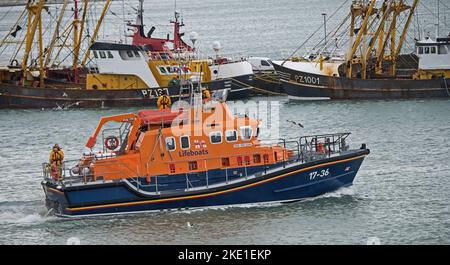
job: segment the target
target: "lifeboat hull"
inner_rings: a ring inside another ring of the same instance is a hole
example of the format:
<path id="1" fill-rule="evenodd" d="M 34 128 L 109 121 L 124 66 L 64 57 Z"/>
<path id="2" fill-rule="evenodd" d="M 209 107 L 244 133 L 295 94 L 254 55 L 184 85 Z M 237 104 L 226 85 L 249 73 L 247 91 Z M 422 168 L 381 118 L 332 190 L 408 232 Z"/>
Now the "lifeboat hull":
<path id="1" fill-rule="evenodd" d="M 307 163 L 284 165 L 279 164 L 273 168 L 269 169 L 262 167 L 249 169 L 256 174 L 244 178 L 231 180 L 226 184 L 224 180 L 224 172 L 207 172 L 212 175 L 222 176 L 222 180 L 211 183 L 202 188 L 186 189 L 186 186 L 172 187 L 172 191 L 164 190 L 156 193 L 144 192 L 139 189 L 128 180 L 111 183 L 98 183 L 69 187 L 59 187 L 46 181 L 42 183 L 47 199 L 47 207 L 53 210 L 57 215 L 65 217 L 79 217 L 99 215 L 128 214 L 161 211 L 233 206 L 239 205 L 294 202 L 332 192 L 340 188 L 351 186 L 364 159 L 371 151 L 363 149 L 340 156 Z M 198 176 L 201 180 L 205 176 Z"/>

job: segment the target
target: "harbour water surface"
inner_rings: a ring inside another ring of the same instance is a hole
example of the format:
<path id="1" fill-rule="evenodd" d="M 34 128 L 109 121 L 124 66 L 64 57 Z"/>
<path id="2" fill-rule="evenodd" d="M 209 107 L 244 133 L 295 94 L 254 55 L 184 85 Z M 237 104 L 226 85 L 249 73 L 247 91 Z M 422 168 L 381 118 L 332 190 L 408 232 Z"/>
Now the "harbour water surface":
<path id="1" fill-rule="evenodd" d="M 78 158 L 87 139 L 94 129 L 101 116 L 137 110 L 129 109 L 79 110 L 59 112 L 52 111 L 0 110 L 0 136 L 1 142 L 0 173 L 0 244 L 63 244 L 71 237 L 78 237 L 83 244 L 299 244 L 365 244 L 369 238 L 376 237 L 384 244 L 450 244 L 450 114 L 450 100 L 408 101 L 387 101 L 292 103 L 282 97 L 274 99 L 280 101 L 280 114 L 281 132 L 284 137 L 296 137 L 302 134 L 324 133 L 338 131 L 351 131 L 353 143 L 367 143 L 372 152 L 361 169 L 353 187 L 317 198 L 294 204 L 281 206 L 203 210 L 197 211 L 94 218 L 78 220 L 64 220 L 53 217 L 45 217 L 44 196 L 40 185 L 41 179 L 40 164 L 48 159 L 48 153 L 53 143 L 57 142 L 63 145 L 68 159 Z M 295 128 L 285 120 L 301 121 L 306 129 Z M 192 228 L 187 228 L 187 222 L 193 224 Z"/>
<path id="2" fill-rule="evenodd" d="M 361 143 L 366 143 L 372 152 L 363 165 L 353 187 L 294 204 L 279 206 L 219 209 L 70 220 L 46 216 L 43 192 L 41 186 L 41 163 L 46 161 L 52 144 L 59 143 L 64 147 L 67 159 L 77 159 L 84 150 L 83 146 L 97 124 L 100 117 L 137 110 L 131 109 L 72 110 L 68 111 L 32 110 L 0 110 L 0 244 L 65 244 L 69 238 L 78 238 L 82 244 L 366 244 L 369 238 L 377 238 L 381 244 L 450 244 L 450 100 L 360 101 L 312 102 L 290 103 L 285 97 L 270 98 L 280 103 L 280 130 L 285 138 L 295 138 L 307 134 L 351 131 L 351 141 L 357 149 Z M 192 1 L 180 3 L 190 30 L 195 29 L 203 38 L 205 50 L 213 40 L 220 39 L 228 52 L 244 50 L 277 58 L 280 49 L 294 49 L 321 21 L 321 12 L 332 12 L 340 5 L 341 1 L 300 1 L 292 0 L 274 1 L 214 1 Z M 147 15 L 156 23 L 164 23 L 170 18 L 172 7 L 170 1 L 149 1 Z M 300 121 L 306 129 L 296 128 L 286 120 Z M 269 100 L 265 96 L 254 100 Z M 188 228 L 187 221 L 194 226 Z"/>

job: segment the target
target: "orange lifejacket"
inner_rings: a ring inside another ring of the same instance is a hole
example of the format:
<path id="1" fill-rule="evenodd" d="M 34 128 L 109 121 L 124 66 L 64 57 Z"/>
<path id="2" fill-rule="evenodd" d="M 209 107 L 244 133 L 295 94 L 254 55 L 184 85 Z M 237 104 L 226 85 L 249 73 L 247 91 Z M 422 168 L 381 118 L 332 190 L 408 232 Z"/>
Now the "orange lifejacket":
<path id="1" fill-rule="evenodd" d="M 55 163 L 57 166 L 61 166 L 63 164 L 64 158 L 64 154 L 62 150 L 60 150 L 56 152 L 52 150 L 50 154 L 49 162 L 51 166 L 52 165 Z"/>

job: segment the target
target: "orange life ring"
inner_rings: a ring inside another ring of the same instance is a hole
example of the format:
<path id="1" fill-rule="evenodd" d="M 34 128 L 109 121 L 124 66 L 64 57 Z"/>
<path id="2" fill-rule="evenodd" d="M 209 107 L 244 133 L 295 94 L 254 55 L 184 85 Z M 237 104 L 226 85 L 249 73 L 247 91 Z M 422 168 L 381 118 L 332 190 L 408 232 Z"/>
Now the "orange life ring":
<path id="1" fill-rule="evenodd" d="M 120 142 L 118 137 L 114 136 L 109 136 L 105 139 L 104 144 L 107 150 L 113 151 L 116 150 L 119 146 Z"/>

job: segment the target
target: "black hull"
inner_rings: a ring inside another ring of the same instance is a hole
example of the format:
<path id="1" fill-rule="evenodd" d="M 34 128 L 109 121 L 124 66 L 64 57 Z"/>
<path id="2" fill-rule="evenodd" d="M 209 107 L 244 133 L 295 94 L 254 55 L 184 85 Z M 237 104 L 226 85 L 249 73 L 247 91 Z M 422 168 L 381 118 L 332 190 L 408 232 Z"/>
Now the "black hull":
<path id="1" fill-rule="evenodd" d="M 245 76 L 240 76 L 231 78 L 229 83 L 225 84 L 225 88 L 229 89 L 230 92 L 227 99 L 230 101 L 236 101 L 246 99 L 252 95 L 252 85 L 248 83 L 253 79 L 253 75 L 243 75 Z"/>
<path id="2" fill-rule="evenodd" d="M 40 109 L 71 108 L 103 108 L 126 107 L 144 107 L 155 106 L 160 95 L 170 95 L 174 101 L 178 100 L 180 92 L 179 87 L 165 88 L 143 89 L 107 90 L 92 90 L 80 89 L 58 88 L 43 88 L 25 87 L 8 84 L 0 84 L 0 108 L 17 109 Z M 225 80 L 219 80 L 202 84 L 202 87 L 207 88 L 212 91 L 225 89 L 229 90 L 229 100 L 246 98 L 250 93 L 250 89 L 243 89 L 233 83 L 233 81 L 227 79 Z"/>
<path id="3" fill-rule="evenodd" d="M 279 65 L 274 65 L 277 72 L 282 76 L 281 81 L 286 92 L 290 99 L 301 100 L 318 100 L 341 99 L 409 99 L 432 98 L 442 98 L 446 97 L 450 98 L 450 79 L 446 79 L 442 78 L 438 79 L 423 80 L 401 79 L 375 79 L 365 80 L 340 77 L 317 75 L 299 71 L 292 70 Z"/>
<path id="4" fill-rule="evenodd" d="M 255 74 L 254 82 L 255 92 L 259 94 L 259 95 L 274 96 L 286 95 L 285 91 L 284 91 L 282 83 L 281 83 L 279 75 L 275 72 L 262 72 Z"/>
<path id="5" fill-rule="evenodd" d="M 280 80 L 278 74 L 274 72 L 256 72 L 252 78 L 246 80 L 242 80 L 243 85 L 247 85 L 247 86 L 251 87 L 251 96 L 275 96 L 286 95 Z"/>

